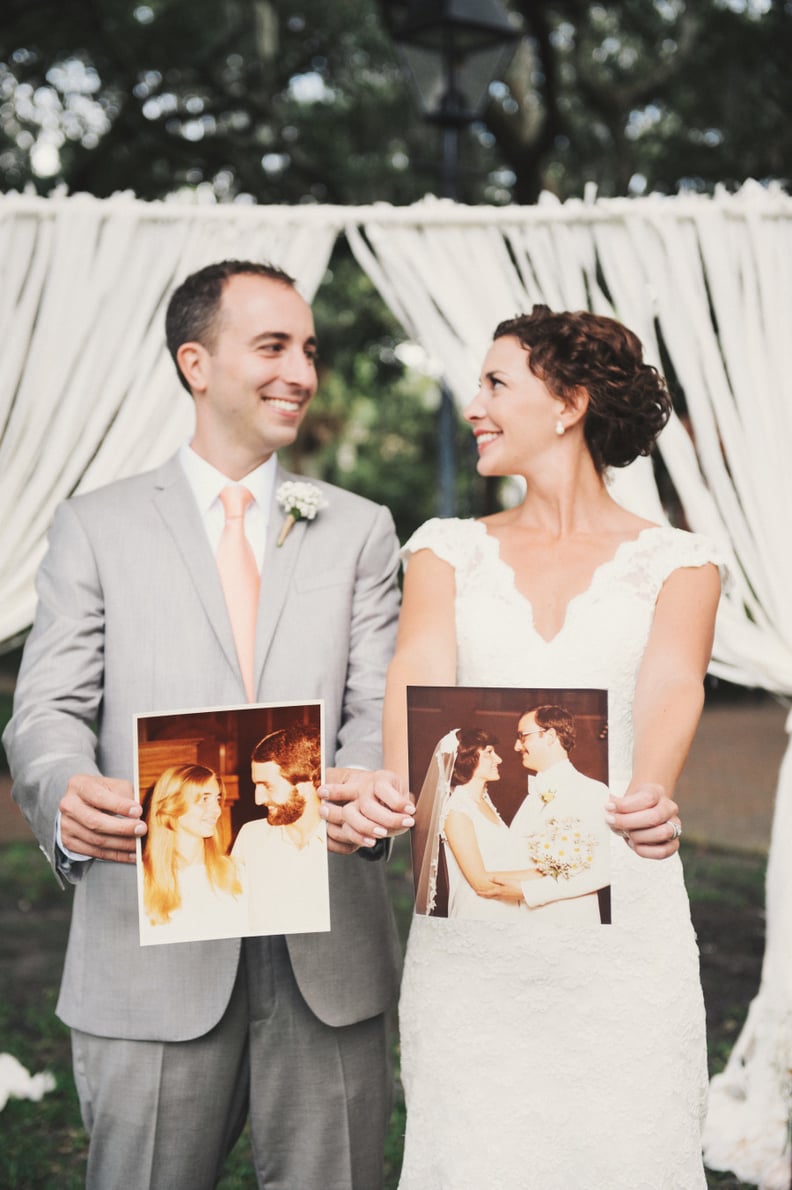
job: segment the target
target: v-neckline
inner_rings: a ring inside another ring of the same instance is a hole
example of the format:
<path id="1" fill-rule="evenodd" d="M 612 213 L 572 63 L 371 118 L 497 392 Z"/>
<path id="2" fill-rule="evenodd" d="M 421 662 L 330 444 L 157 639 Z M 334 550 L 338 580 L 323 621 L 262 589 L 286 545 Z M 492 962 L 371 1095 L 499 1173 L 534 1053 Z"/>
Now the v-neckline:
<path id="1" fill-rule="evenodd" d="M 574 595 L 567 601 L 561 623 L 557 631 L 550 637 L 543 636 L 536 625 L 533 602 L 517 586 L 516 571 L 502 558 L 499 539 L 490 532 L 482 520 L 472 522 L 480 528 L 487 540 L 492 543 L 491 548 L 495 562 L 509 576 L 511 591 L 528 609 L 534 634 L 546 645 L 552 645 L 564 633 L 570 618 L 570 611 L 597 586 L 603 573 L 607 574 L 630 548 L 637 545 L 646 534 L 664 530 L 663 525 L 648 525 L 641 529 L 635 537 L 621 541 L 611 556 L 601 562 L 592 570 L 587 586 Z"/>

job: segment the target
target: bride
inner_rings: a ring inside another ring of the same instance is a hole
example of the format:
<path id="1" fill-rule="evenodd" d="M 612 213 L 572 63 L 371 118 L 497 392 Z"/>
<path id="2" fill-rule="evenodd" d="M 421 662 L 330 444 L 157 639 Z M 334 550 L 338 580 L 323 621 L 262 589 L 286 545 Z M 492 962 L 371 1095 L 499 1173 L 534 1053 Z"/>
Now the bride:
<path id="1" fill-rule="evenodd" d="M 389 672 L 385 726 L 386 764 L 399 775 L 406 770 L 406 684 L 608 688 L 609 692 L 609 765 L 610 799 L 612 927 L 586 930 L 548 924 L 540 934 L 510 925 L 414 915 L 407 951 L 400 1009 L 403 1080 L 408 1108 L 401 1190 L 535 1190 L 704 1190 L 700 1134 L 706 1087 L 704 1015 L 696 946 L 678 851 L 679 822 L 671 799 L 700 715 L 720 584 L 713 548 L 699 536 L 645 521 L 622 508 L 608 495 L 606 472 L 648 452 L 669 414 L 670 400 L 660 375 L 643 361 L 639 340 L 618 322 L 588 313 L 554 313 L 540 306 L 499 326 L 483 366 L 478 392 L 465 413 L 476 439 L 481 476 L 522 475 L 526 493 L 520 505 L 480 521 L 434 520 L 421 527 L 404 549 L 407 568 L 397 650 Z M 357 842 L 396 829 L 403 820 L 403 775 L 388 782 L 380 773 L 367 796 L 328 811 L 326 817 Z"/>
<path id="2" fill-rule="evenodd" d="M 495 738 L 477 728 L 460 728 L 448 733 L 437 745 L 418 803 L 415 828 L 416 840 L 425 834 L 426 842 L 416 884 L 416 913 L 431 913 L 435 906 L 440 848 L 442 840 L 448 873 L 448 916 L 482 920 L 506 920 L 520 914 L 521 906 L 515 898 L 504 899 L 504 882 L 492 878 L 508 874 L 514 883 L 518 861 L 517 843 L 489 796 L 487 784 L 499 780 L 502 760 L 494 748 Z"/>

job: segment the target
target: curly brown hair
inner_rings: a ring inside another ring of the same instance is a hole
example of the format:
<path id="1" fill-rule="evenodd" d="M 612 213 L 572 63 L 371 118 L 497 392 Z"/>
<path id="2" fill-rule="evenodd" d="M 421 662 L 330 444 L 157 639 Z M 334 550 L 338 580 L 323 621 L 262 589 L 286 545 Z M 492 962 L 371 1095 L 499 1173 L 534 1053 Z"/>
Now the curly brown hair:
<path id="1" fill-rule="evenodd" d="M 622 467 L 651 451 L 657 436 L 668 420 L 673 406 L 665 381 L 656 368 L 644 362 L 641 342 L 634 333 L 614 319 L 588 312 L 554 312 L 544 305 L 535 305 L 530 313 L 501 322 L 495 330 L 494 339 L 509 336 L 517 338 L 527 353 L 528 368 L 545 383 L 552 394 L 567 404 L 571 402 L 577 389 L 584 388 L 590 397 L 584 421 L 584 436 L 597 471 L 601 473 L 608 467 Z"/>
<path id="2" fill-rule="evenodd" d="M 321 778 L 321 740 L 319 727 L 311 725 L 294 724 L 285 728 L 274 731 L 257 743 L 252 752 L 251 758 L 252 764 L 273 761 L 278 764 L 284 777 L 293 785 L 310 781 L 317 787 Z"/>

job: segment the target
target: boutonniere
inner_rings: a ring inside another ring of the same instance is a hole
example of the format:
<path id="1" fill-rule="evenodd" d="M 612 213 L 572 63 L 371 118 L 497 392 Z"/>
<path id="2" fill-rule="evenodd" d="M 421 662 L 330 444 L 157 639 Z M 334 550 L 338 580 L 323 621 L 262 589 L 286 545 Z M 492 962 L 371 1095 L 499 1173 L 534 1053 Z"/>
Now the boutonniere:
<path id="1" fill-rule="evenodd" d="M 327 507 L 327 502 L 316 485 L 303 481 L 286 481 L 278 487 L 276 494 L 277 502 L 286 515 L 277 542 L 277 547 L 281 547 L 295 523 L 303 519 L 312 521 L 321 509 Z"/>
<path id="2" fill-rule="evenodd" d="M 552 789 L 548 789 L 540 793 L 540 797 L 543 804 L 543 809 L 553 801 L 557 795 L 556 790 Z"/>

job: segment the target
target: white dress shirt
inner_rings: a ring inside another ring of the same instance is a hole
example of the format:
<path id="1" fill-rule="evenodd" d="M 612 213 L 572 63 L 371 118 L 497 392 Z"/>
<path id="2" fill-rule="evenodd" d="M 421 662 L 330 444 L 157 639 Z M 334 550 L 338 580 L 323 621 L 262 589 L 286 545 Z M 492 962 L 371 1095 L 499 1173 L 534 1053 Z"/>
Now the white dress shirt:
<path id="1" fill-rule="evenodd" d="M 286 826 L 271 826 L 266 819 L 253 819 L 243 825 L 234 843 L 231 856 L 241 867 L 243 883 L 247 892 L 250 918 L 248 934 L 260 935 L 322 932 L 330 929 L 327 844 L 325 822 L 320 821 L 302 847 L 296 845 Z"/>
<path id="2" fill-rule="evenodd" d="M 532 866 L 530 844 L 547 829 L 549 820 L 569 818 L 576 820 L 582 832 L 593 839 L 593 859 L 590 866 L 570 877 L 558 879 L 548 875 L 522 884 L 524 902 L 534 914 L 557 919 L 565 924 L 600 924 L 597 890 L 610 884 L 610 830 L 605 819 L 605 804 L 609 796 L 607 785 L 584 775 L 566 758 L 540 773 L 530 782 L 531 790 L 512 820 L 509 830 L 525 848 L 524 867 Z"/>
<path id="3" fill-rule="evenodd" d="M 195 452 L 186 442 L 179 450 L 178 457 L 199 510 L 213 553 L 216 553 L 225 522 L 225 514 L 219 497 L 222 489 L 230 485 L 245 486 L 254 498 L 245 510 L 244 530 L 260 572 L 262 566 L 277 466 L 275 454 L 238 482 L 231 480 Z"/>

